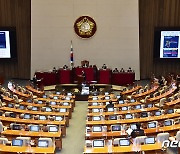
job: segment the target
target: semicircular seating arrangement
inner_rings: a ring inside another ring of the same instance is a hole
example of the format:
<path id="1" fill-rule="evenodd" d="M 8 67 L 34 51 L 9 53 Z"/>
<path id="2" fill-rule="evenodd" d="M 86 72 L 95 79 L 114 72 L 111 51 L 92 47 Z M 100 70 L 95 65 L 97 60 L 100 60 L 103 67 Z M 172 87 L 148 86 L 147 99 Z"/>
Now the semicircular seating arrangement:
<path id="1" fill-rule="evenodd" d="M 69 92 L 65 93 L 60 91 L 52 92 L 47 94 L 43 91 L 36 89 L 31 85 L 24 87 L 17 85 L 13 83 L 9 82 L 7 89 L 1 86 L 0 90 L 2 94 L 3 101 L 0 102 L 0 130 L 1 134 L 0 139 L 0 151 L 4 152 L 21 153 L 55 153 L 56 149 L 62 150 L 62 138 L 66 136 L 66 129 L 69 125 L 69 120 L 72 116 L 72 112 L 74 111 L 75 103 L 75 98 L 74 94 Z"/>
<path id="2" fill-rule="evenodd" d="M 88 103 L 87 117 L 86 122 L 85 143 L 84 152 L 85 154 L 104 153 L 128 153 L 141 152 L 146 153 L 161 152 L 165 152 L 167 149 L 167 147 L 162 147 L 163 142 L 166 140 L 180 140 L 179 136 L 180 132 L 180 116 L 179 112 L 180 96 L 180 92 L 178 86 L 174 80 L 168 84 L 164 77 L 162 86 L 156 81 L 151 84 L 145 86 L 137 85 L 133 87 L 128 87 L 118 94 L 117 93 L 109 92 L 108 91 L 103 94 L 99 95 L 89 96 Z M 133 136 L 133 132 L 137 131 L 138 123 L 143 131 L 143 135 Z M 114 104 L 109 106 L 108 104 Z"/>

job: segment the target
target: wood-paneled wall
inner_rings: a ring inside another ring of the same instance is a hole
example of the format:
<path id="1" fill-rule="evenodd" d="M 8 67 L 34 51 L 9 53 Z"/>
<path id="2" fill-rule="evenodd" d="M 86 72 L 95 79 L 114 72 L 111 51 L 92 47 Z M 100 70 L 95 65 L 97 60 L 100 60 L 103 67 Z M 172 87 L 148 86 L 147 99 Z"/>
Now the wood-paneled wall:
<path id="1" fill-rule="evenodd" d="M 7 78 L 18 78 L 29 79 L 30 77 L 30 73 L 31 43 L 31 0 L 0 0 L 0 27 L 16 27 L 17 43 L 17 49 L 18 61 L 8 61 L 0 60 L 0 74 L 2 74 Z"/>
<path id="2" fill-rule="evenodd" d="M 180 0 L 139 0 L 139 9 L 140 31 L 140 69 L 141 79 L 149 78 L 153 72 L 156 75 L 164 75 L 170 72 L 180 72 L 180 60 L 178 61 L 169 60 L 165 61 L 153 61 L 154 39 L 154 28 L 157 27 L 180 27 Z"/>

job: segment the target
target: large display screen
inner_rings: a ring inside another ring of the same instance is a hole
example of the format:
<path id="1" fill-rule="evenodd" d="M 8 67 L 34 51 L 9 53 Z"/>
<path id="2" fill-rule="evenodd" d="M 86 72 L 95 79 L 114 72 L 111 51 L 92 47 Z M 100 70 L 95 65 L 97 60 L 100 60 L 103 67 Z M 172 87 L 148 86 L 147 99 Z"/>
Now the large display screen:
<path id="1" fill-rule="evenodd" d="M 154 41 L 154 58 L 157 59 L 179 59 L 180 57 L 180 28 L 169 28 L 165 27 L 167 28 L 155 28 Z"/>
<path id="2" fill-rule="evenodd" d="M 160 58 L 180 58 L 180 41 L 179 43 L 180 39 L 179 40 L 180 36 L 180 31 L 161 31 L 161 35 L 160 48 Z"/>
<path id="3" fill-rule="evenodd" d="M 15 28 L 0 28 L 0 58 L 3 59 L 8 59 L 15 58 L 17 57 L 16 38 L 16 32 Z"/>

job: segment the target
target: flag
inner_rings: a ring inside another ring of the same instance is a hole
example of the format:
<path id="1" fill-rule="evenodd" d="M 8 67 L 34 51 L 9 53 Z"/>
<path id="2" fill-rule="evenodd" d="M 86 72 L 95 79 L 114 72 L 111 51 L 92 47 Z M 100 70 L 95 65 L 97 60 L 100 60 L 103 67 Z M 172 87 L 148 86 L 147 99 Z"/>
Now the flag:
<path id="1" fill-rule="evenodd" d="M 74 63 L 73 52 L 72 39 L 71 41 L 71 45 L 70 58 L 70 64 L 73 69 Z"/>

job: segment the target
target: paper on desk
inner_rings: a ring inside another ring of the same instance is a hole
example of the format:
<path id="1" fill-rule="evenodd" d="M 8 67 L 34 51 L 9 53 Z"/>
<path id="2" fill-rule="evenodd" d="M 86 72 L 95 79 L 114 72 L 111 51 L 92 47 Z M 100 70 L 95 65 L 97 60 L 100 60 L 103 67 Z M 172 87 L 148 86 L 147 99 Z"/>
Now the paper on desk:
<path id="1" fill-rule="evenodd" d="M 131 135 L 131 134 L 133 130 L 130 128 L 129 127 L 127 131 L 126 129 L 126 133 L 129 135 Z"/>

